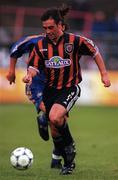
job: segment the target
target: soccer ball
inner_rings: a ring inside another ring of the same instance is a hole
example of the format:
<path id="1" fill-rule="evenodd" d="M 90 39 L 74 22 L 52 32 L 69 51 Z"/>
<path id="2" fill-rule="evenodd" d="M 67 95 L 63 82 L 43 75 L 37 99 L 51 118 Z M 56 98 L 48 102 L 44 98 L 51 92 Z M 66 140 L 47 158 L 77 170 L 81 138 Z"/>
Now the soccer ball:
<path id="1" fill-rule="evenodd" d="M 12 151 L 10 158 L 10 161 L 13 167 L 19 170 L 24 170 L 28 169 L 32 164 L 33 162 L 33 154 L 31 150 L 27 148 L 23 147 L 20 147 Z"/>

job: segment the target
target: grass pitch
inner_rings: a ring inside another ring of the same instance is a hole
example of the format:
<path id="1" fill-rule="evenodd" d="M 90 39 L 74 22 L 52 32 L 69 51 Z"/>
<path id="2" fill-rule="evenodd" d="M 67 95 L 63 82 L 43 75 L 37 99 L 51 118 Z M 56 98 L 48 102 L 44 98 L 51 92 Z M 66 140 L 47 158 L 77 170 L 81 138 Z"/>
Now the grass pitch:
<path id="1" fill-rule="evenodd" d="M 74 107 L 70 115 L 69 125 L 76 143 L 77 152 L 76 161 L 76 169 L 72 175 L 67 176 L 63 176 L 59 175 L 59 170 L 50 169 L 50 164 L 52 148 L 52 144 L 51 137 L 48 142 L 44 142 L 38 135 L 36 120 L 36 113 L 34 109 L 33 105 L 0 105 L 0 180 L 63 180 L 61 179 L 68 180 L 118 180 L 118 107 Z M 27 169 L 29 170 L 21 171 L 17 170 L 12 167 L 9 160 L 11 151 L 18 147 L 21 147 L 22 145 L 31 149 L 34 155 L 34 162 L 31 168 Z"/>

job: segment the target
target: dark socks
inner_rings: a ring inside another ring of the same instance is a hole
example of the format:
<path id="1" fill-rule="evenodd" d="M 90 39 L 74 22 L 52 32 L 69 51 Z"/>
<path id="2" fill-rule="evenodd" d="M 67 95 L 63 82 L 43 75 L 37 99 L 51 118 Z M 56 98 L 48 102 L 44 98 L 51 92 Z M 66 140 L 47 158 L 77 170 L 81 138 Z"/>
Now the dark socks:
<path id="1" fill-rule="evenodd" d="M 64 123 L 62 126 L 58 126 L 57 129 L 61 135 L 63 139 L 64 143 L 65 147 L 66 146 L 70 145 L 73 141 L 72 135 L 71 135 L 68 124 L 65 122 Z"/>
<path id="2" fill-rule="evenodd" d="M 67 165 L 72 163 L 75 157 L 76 152 L 75 151 L 75 147 L 74 142 L 72 137 L 67 123 L 65 121 L 64 124 L 60 127 L 56 127 L 60 134 L 60 137 L 53 138 L 53 143 L 54 141 L 55 148 L 57 148 L 64 159 L 64 165 L 67 166 Z"/>

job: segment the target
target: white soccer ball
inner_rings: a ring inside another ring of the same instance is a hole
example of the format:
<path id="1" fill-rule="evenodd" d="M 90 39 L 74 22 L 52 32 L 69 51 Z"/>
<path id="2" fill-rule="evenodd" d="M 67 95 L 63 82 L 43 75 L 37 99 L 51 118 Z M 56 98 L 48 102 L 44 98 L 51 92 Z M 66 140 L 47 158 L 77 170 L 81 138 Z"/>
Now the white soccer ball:
<path id="1" fill-rule="evenodd" d="M 12 151 L 10 158 L 10 161 L 13 167 L 19 170 L 23 170 L 27 169 L 32 165 L 33 161 L 33 154 L 31 150 L 27 148 L 23 147 L 20 147 Z"/>

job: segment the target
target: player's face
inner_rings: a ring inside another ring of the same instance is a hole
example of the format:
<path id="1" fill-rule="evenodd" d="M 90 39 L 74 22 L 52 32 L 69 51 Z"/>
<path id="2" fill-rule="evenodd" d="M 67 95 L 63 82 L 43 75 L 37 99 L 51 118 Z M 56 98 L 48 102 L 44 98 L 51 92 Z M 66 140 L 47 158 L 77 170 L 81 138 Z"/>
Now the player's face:
<path id="1" fill-rule="evenodd" d="M 45 32 L 49 38 L 50 39 L 53 41 L 58 39 L 60 36 L 61 35 L 63 34 L 63 28 L 61 23 L 56 24 L 54 20 L 55 19 L 49 19 L 47 20 L 42 22 L 42 25 L 45 31 Z"/>

